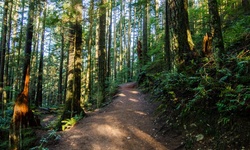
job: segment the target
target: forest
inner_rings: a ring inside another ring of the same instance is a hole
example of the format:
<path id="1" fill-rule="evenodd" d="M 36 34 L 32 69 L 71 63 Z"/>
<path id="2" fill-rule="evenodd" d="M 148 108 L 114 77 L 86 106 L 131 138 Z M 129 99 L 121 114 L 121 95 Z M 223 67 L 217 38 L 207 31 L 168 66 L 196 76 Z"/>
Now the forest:
<path id="1" fill-rule="evenodd" d="M 250 13 L 250 0 L 92 0 L 0 0 L 0 29 L 1 33 L 0 54 L 0 149 L 17 149 L 40 148 L 30 144 L 37 140 L 34 133 L 37 128 L 52 129 L 49 135 L 54 140 L 58 137 L 55 132 L 63 130 L 86 116 L 86 112 L 109 105 L 112 101 L 120 84 L 135 81 L 142 92 L 149 95 L 149 101 L 159 105 L 155 112 L 158 117 L 157 121 L 163 123 L 161 131 L 178 130 L 185 138 L 185 149 L 250 149 L 250 120 L 249 116 L 250 108 Z M 55 113 L 57 117 L 48 127 L 41 127 L 44 112 Z"/>

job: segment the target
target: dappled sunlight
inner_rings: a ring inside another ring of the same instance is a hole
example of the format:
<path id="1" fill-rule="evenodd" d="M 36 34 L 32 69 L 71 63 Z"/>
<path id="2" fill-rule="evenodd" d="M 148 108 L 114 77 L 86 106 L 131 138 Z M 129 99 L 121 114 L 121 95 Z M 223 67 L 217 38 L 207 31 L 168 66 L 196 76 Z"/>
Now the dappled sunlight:
<path id="1" fill-rule="evenodd" d="M 133 111 L 137 114 L 142 115 L 147 115 L 147 114 L 141 111 Z"/>
<path id="2" fill-rule="evenodd" d="M 68 138 L 70 139 L 74 139 L 81 138 L 83 136 L 81 135 L 73 135 Z M 69 131 L 69 130 L 68 129 L 68 131 Z"/>
<path id="3" fill-rule="evenodd" d="M 145 142 L 152 147 L 155 148 L 157 147 L 157 149 L 166 149 L 166 147 L 159 142 L 155 140 L 152 136 L 147 133 L 146 133 L 143 131 L 139 129 L 134 127 L 135 126 L 133 126 L 129 127 L 129 128 L 134 135 L 135 136 Z"/>
<path id="4" fill-rule="evenodd" d="M 126 95 L 122 93 L 121 93 L 119 94 L 118 95 L 118 96 L 125 97 L 126 97 Z"/>
<path id="5" fill-rule="evenodd" d="M 128 150 L 132 149 L 136 150 L 145 149 L 153 149 L 166 150 L 167 148 L 153 137 L 155 131 L 153 129 L 155 128 L 151 118 L 152 117 L 149 112 L 151 107 L 141 99 L 140 94 L 137 90 L 129 90 L 123 88 L 123 90 L 118 94 L 118 98 L 105 108 L 101 108 L 88 117 L 82 120 L 67 132 L 63 133 L 67 134 L 64 138 L 64 143 L 60 143 L 60 145 L 56 150 L 64 149 L 67 145 L 71 147 L 68 149 L 83 150 L 124 150 L 122 149 Z"/>
<path id="6" fill-rule="evenodd" d="M 138 102 L 139 100 L 131 98 L 129 98 L 129 101 Z"/>
<path id="7" fill-rule="evenodd" d="M 103 124 L 99 125 L 95 124 L 97 125 L 93 125 L 96 127 L 92 127 L 99 133 L 97 134 L 102 135 L 108 137 L 113 137 L 120 138 L 125 137 L 124 132 L 123 134 L 119 128 L 115 128 L 114 126 L 111 126 L 107 124 Z"/>
<path id="8" fill-rule="evenodd" d="M 133 94 L 138 94 L 139 92 L 135 90 L 134 91 L 132 90 L 130 91 L 129 92 Z"/>
<path id="9" fill-rule="evenodd" d="M 102 146 L 96 143 L 93 143 L 92 146 L 93 150 L 102 150 L 104 148 Z"/>

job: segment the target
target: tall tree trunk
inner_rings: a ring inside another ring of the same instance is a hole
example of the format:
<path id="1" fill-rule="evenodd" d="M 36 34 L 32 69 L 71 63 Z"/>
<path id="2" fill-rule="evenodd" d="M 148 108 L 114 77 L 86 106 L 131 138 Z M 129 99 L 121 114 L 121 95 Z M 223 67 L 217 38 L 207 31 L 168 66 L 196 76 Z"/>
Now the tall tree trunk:
<path id="1" fill-rule="evenodd" d="M 114 33 L 113 34 L 114 38 L 113 36 L 114 41 L 113 39 L 114 49 L 113 62 L 114 60 L 113 65 L 114 69 L 113 67 L 114 73 L 113 72 L 114 76 L 115 77 L 113 77 L 116 82 L 117 76 L 117 48 L 116 43 L 117 45 L 116 40 L 116 34 L 117 36 L 116 32 L 117 34 L 116 29 L 116 20 L 117 22 L 116 16 L 117 18 L 116 14 L 117 10 L 114 10 Z M 116 1 L 114 1 L 114 7 L 116 5 Z"/>
<path id="2" fill-rule="evenodd" d="M 144 5 L 143 23 L 143 39 L 142 44 L 143 42 L 142 47 L 142 65 L 145 66 L 149 60 L 148 51 L 148 27 L 149 11 L 149 1 L 147 0 L 146 1 Z"/>
<path id="3" fill-rule="evenodd" d="M 6 49 L 7 51 L 6 52 L 7 54 L 5 62 L 5 75 L 4 80 L 5 84 L 4 85 L 8 87 L 10 87 L 10 81 L 11 77 L 10 79 L 11 72 L 10 74 L 11 69 L 10 66 L 10 62 L 11 56 L 10 58 L 11 50 L 11 45 L 12 23 L 13 7 L 13 0 L 10 0 L 9 2 L 9 6 L 10 10 L 9 8 L 8 24 L 7 45 L 7 49 Z M 6 90 L 5 92 L 4 90 L 4 94 L 3 98 L 4 102 L 8 103 L 7 102 L 7 101 L 10 97 L 11 90 L 10 92 L 10 90 Z"/>
<path id="4" fill-rule="evenodd" d="M 127 58 L 127 67 L 128 71 L 127 72 L 128 76 L 127 80 L 131 80 L 132 76 L 131 75 L 131 40 L 132 42 L 131 35 L 131 24 L 132 14 L 131 16 L 132 10 L 132 0 L 130 0 L 129 3 L 129 15 L 128 30 L 128 43 Z"/>
<path id="5" fill-rule="evenodd" d="M 24 34 L 23 31 L 24 27 L 23 23 L 24 25 L 24 21 L 25 5 L 25 0 L 21 0 L 22 4 L 21 11 L 22 12 L 21 16 L 20 27 L 20 31 L 18 37 L 19 37 L 18 41 L 17 54 L 17 65 L 16 69 L 17 67 L 16 71 L 18 74 L 22 72 L 21 69 L 18 68 L 21 68 L 20 62 L 21 58 L 20 60 L 21 56 L 21 51 L 23 47 L 22 45 L 24 44 L 22 43 Z M 17 89 L 21 89 L 22 80 L 21 77 L 17 76 L 16 79 L 16 84 L 15 88 Z"/>
<path id="6" fill-rule="evenodd" d="M 57 104 L 61 104 L 63 103 L 62 98 L 64 97 L 62 97 L 64 92 L 63 91 L 62 83 L 63 81 L 63 69 L 64 53 L 64 34 L 63 30 L 64 32 L 64 27 L 60 27 L 62 28 L 61 37 L 61 44 L 60 59 L 59 74 L 58 89 L 58 93 Z"/>
<path id="7" fill-rule="evenodd" d="M 101 0 L 100 9 L 100 17 L 99 24 L 100 28 L 99 33 L 99 41 L 98 46 L 99 44 L 98 55 L 98 80 L 99 90 L 98 90 L 100 95 L 97 106 L 99 107 L 102 102 L 104 102 L 105 98 L 105 89 L 106 71 L 106 63 L 105 56 L 106 56 L 105 52 L 106 44 L 105 46 L 106 41 L 105 37 L 106 21 L 106 0 Z"/>
<path id="8" fill-rule="evenodd" d="M 4 80 L 4 74 L 5 68 L 4 70 L 5 64 L 5 55 L 6 51 L 7 37 L 7 32 L 8 30 L 7 25 L 8 13 L 7 15 L 8 11 L 8 6 L 9 0 L 5 0 L 4 5 L 3 19 L 2 26 L 1 42 L 0 47 L 0 97 L 2 105 L 1 103 L 0 107 L 1 105 L 1 109 L 4 113 L 4 101 L 3 96 Z M 4 114 L 3 112 L 2 114 Z"/>
<path id="9" fill-rule="evenodd" d="M 94 13 L 93 15 L 94 7 L 94 0 L 91 0 L 90 5 L 90 7 L 88 11 L 89 15 L 89 24 L 90 22 L 89 29 L 88 41 L 87 44 L 88 50 L 87 67 L 87 75 L 86 79 L 87 77 L 85 96 L 86 94 L 85 98 L 85 102 L 88 102 L 91 98 L 92 76 L 92 72 L 91 74 L 92 70 L 91 68 L 92 64 L 91 59 L 92 42 L 93 26 L 93 17 Z"/>
<path id="10" fill-rule="evenodd" d="M 135 43 L 136 39 L 136 32 L 134 31 L 136 27 L 136 15 L 134 15 L 133 22 L 133 28 L 132 26 L 133 32 L 132 30 L 133 34 L 133 40 L 132 53 L 132 57 L 131 72 L 131 77 L 135 76 L 134 75 L 134 68 L 135 64 L 134 66 L 135 56 L 136 42 Z M 136 7 L 134 7 L 134 14 L 136 14 Z"/>
<path id="11" fill-rule="evenodd" d="M 66 97 L 66 101 L 64 111 L 61 117 L 60 121 L 63 120 L 71 118 L 75 115 L 77 115 L 81 114 L 85 115 L 84 111 L 81 107 L 81 77 L 82 59 L 81 61 L 82 53 L 82 20 L 83 22 L 82 15 L 82 1 L 80 0 L 71 0 L 71 4 L 72 10 L 74 10 L 75 17 L 70 20 L 69 43 L 70 45 L 69 50 L 68 77 L 67 86 Z"/>
<path id="12" fill-rule="evenodd" d="M 25 47 L 25 57 L 23 71 L 23 89 L 21 93 L 18 96 L 15 102 L 13 116 L 10 125 L 10 149 L 22 149 L 22 128 L 26 128 L 30 126 L 36 126 L 37 124 L 34 119 L 34 116 L 32 112 L 29 108 L 28 103 L 29 84 L 30 78 L 30 60 L 32 43 L 33 31 L 34 4 L 34 0 L 30 0 L 29 3 L 29 8 L 28 19 L 26 36 Z"/>
<path id="13" fill-rule="evenodd" d="M 189 37 L 188 32 L 190 32 L 189 29 L 189 25 L 187 5 L 187 0 L 183 0 L 185 1 L 179 1 L 178 4 L 177 9 L 179 10 L 177 15 L 178 19 L 178 32 L 177 30 L 178 38 L 178 43 L 180 62 L 185 62 L 187 54 L 192 50 L 193 50 L 193 48 L 189 43 Z"/>
<path id="14" fill-rule="evenodd" d="M 11 96 L 10 94 L 10 99 L 11 99 L 15 98 L 15 94 L 16 88 L 15 89 L 17 82 L 16 83 L 16 78 L 15 74 L 19 73 L 16 71 L 18 70 L 16 66 L 17 64 L 15 60 L 18 59 L 16 54 L 17 52 L 17 41 L 18 43 L 17 39 L 18 17 L 19 4 L 18 0 L 16 0 L 12 3 L 14 4 L 13 15 L 12 22 L 13 20 L 13 25 L 12 29 L 13 27 L 12 40 L 13 42 L 11 44 L 11 48 L 14 53 L 13 53 L 10 61 L 12 62 L 12 69 L 10 77 L 11 77 L 10 82 L 11 80 L 10 84 L 12 87 Z"/>
<path id="15" fill-rule="evenodd" d="M 109 38 L 108 45 L 108 49 L 107 53 L 108 51 L 107 60 L 107 77 L 110 81 L 109 77 L 110 79 L 111 71 L 111 48 L 112 34 L 112 15 L 113 17 L 112 12 L 113 5 L 112 0 L 110 0 L 111 5 L 110 10 L 110 20 L 109 31 L 108 36 L 109 34 L 108 40 Z"/>
<path id="16" fill-rule="evenodd" d="M 119 64 L 118 62 L 119 67 L 118 68 L 118 72 L 121 72 L 122 70 L 122 68 L 123 64 L 122 66 L 123 61 L 122 63 L 123 55 L 122 57 L 123 53 L 123 40 L 122 31 L 123 25 L 122 27 L 123 19 L 123 10 L 124 12 L 123 7 L 123 0 L 120 0 L 120 15 L 119 22 L 120 20 L 119 25 L 119 37 L 120 35 L 119 40 L 120 40 L 119 51 L 119 62 L 118 60 Z M 121 78 L 120 76 L 119 78 Z"/>
<path id="17" fill-rule="evenodd" d="M 219 16 L 217 0 L 208 0 L 209 13 L 211 17 L 211 31 L 213 38 L 213 46 L 214 52 L 217 52 L 218 54 L 218 62 L 219 66 L 221 66 L 223 61 L 224 54 L 225 52 L 223 39 L 222 34 L 221 25 L 220 16 Z"/>
<path id="18" fill-rule="evenodd" d="M 38 72 L 37 86 L 37 90 L 36 103 L 35 103 L 37 107 L 42 106 L 42 102 L 43 96 L 42 92 L 43 88 L 42 84 L 43 78 L 43 64 L 44 48 L 45 36 L 45 32 L 46 16 L 47 7 L 47 3 L 45 0 L 44 4 L 43 15 L 42 30 L 41 45 L 40 54 L 40 58 Z"/>
<path id="19" fill-rule="evenodd" d="M 171 69 L 171 56 L 170 41 L 170 35 L 169 24 L 170 26 L 169 21 L 169 5 L 168 0 L 166 0 L 165 3 L 165 15 L 166 19 L 165 28 L 165 49 L 164 47 L 165 51 L 165 62 L 167 65 L 167 71 L 170 71 Z"/>
<path id="20" fill-rule="evenodd" d="M 33 37 L 33 45 L 32 49 L 33 51 L 31 55 L 31 68 L 33 68 L 30 74 L 35 77 L 35 80 L 32 80 L 30 83 L 30 93 L 29 97 L 30 99 L 29 103 L 32 104 L 36 104 L 37 84 L 38 72 L 38 68 L 39 62 L 38 57 L 39 53 L 38 51 L 40 34 L 41 33 L 35 32 L 40 30 L 40 23 L 41 23 L 40 19 L 40 15 L 42 12 L 42 8 L 40 2 L 37 2 L 35 7 L 36 13 L 34 13 L 34 23 L 35 21 L 33 32 L 34 30 Z"/>

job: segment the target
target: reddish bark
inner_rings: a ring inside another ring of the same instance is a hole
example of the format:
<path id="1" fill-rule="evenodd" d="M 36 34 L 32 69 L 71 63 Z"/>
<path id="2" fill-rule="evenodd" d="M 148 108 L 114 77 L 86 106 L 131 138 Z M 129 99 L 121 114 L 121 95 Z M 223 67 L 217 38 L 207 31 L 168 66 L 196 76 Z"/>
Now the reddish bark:
<path id="1" fill-rule="evenodd" d="M 211 33 L 206 33 L 206 34 L 203 39 L 203 50 L 202 50 L 204 55 L 206 56 L 210 56 L 212 53 L 212 37 Z"/>
<path id="2" fill-rule="evenodd" d="M 142 58 L 142 45 L 140 41 L 138 39 L 137 46 L 137 54 L 140 61 Z"/>

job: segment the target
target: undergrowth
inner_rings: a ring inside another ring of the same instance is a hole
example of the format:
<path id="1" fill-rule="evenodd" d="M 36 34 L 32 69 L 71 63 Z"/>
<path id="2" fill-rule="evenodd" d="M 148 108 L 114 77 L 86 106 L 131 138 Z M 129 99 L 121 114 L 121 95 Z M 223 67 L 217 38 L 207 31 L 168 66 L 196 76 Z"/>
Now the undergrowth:
<path id="1" fill-rule="evenodd" d="M 160 121 L 164 121 L 168 128 L 170 127 L 174 128 L 181 129 L 186 137 L 186 149 L 197 147 L 200 148 L 227 149 L 250 148 L 249 142 L 250 138 L 250 120 L 249 116 L 250 108 L 250 78 L 248 77 L 250 72 L 250 51 L 244 50 L 236 55 L 230 55 L 226 60 L 223 67 L 217 68 L 213 60 L 205 59 L 201 63 L 191 64 L 195 66 L 188 66 L 191 68 L 198 68 L 193 75 L 184 71 L 171 73 L 167 72 L 148 75 L 142 86 L 144 91 L 150 92 L 153 100 L 160 102 L 157 112 Z"/>

